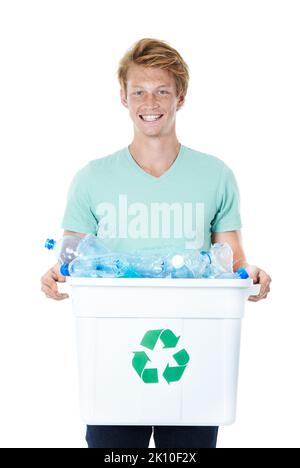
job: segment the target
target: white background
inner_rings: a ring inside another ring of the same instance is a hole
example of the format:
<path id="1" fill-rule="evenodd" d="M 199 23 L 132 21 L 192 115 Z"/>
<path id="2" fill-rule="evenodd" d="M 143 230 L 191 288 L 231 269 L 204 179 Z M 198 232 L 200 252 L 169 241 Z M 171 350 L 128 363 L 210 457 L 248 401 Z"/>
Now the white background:
<path id="1" fill-rule="evenodd" d="M 273 278 L 272 291 L 268 299 L 257 303 L 248 302 L 243 329 L 239 392 L 238 415 L 235 425 L 220 429 L 219 447 L 300 447 L 298 424 L 300 416 L 299 263 L 299 97 L 299 2 L 290 0 L 183 1 L 173 0 L 130 1 L 54 0 L 0 0 L 0 50 L 1 216 L 0 431 L 0 447 L 85 447 L 85 428 L 80 419 L 78 405 L 75 336 L 70 301 L 55 302 L 45 298 L 40 291 L 40 276 L 55 262 L 51 254 L 43 249 L 45 237 L 61 237 L 60 225 L 69 185 L 74 173 L 90 160 L 107 155 L 129 144 L 133 135 L 132 124 L 127 111 L 120 103 L 116 72 L 119 59 L 133 43 L 143 37 L 153 37 L 167 41 L 180 52 L 190 67 L 191 79 L 185 107 L 178 114 L 178 138 L 184 145 L 220 157 L 233 169 L 240 187 L 244 245 L 248 261 L 265 269 Z"/>

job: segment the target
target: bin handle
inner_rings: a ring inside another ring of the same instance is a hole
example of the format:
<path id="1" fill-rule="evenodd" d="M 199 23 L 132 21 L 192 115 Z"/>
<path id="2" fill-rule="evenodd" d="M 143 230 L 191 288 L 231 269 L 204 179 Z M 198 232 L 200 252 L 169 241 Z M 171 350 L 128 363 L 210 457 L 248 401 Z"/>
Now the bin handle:
<path id="1" fill-rule="evenodd" d="M 248 288 L 246 292 L 247 298 L 250 296 L 258 296 L 260 292 L 261 288 L 261 285 L 259 284 L 254 284 Z"/>

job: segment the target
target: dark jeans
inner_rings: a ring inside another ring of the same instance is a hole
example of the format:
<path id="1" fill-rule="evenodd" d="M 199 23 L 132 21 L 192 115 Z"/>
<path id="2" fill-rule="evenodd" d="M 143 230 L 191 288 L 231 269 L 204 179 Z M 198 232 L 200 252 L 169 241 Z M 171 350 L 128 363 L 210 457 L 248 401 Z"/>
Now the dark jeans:
<path id="1" fill-rule="evenodd" d="M 152 430 L 152 426 L 87 426 L 86 440 L 88 444 L 88 448 L 148 448 L 151 436 L 154 428 L 154 440 L 156 448 L 216 448 L 217 443 L 218 427 L 186 426 L 153 426 Z"/>

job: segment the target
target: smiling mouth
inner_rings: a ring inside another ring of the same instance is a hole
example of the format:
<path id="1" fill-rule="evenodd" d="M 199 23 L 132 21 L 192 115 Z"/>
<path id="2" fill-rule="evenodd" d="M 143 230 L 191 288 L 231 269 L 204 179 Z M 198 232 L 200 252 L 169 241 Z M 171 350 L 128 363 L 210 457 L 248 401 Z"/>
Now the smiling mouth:
<path id="1" fill-rule="evenodd" d="M 140 118 L 143 122 L 148 123 L 154 123 L 159 121 L 163 116 L 163 114 L 160 115 L 155 118 L 148 118 L 148 119 L 143 117 L 143 115 L 139 115 Z"/>

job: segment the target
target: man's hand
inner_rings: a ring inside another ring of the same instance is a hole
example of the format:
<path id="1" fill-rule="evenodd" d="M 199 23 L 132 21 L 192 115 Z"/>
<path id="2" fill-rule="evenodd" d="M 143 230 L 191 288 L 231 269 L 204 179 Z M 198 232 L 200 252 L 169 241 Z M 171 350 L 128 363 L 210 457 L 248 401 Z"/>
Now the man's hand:
<path id="1" fill-rule="evenodd" d="M 56 300 L 61 300 L 65 299 L 69 297 L 69 295 L 64 293 L 59 293 L 57 286 L 57 282 L 65 282 L 66 278 L 60 274 L 59 269 L 59 264 L 57 264 L 44 274 L 41 278 L 42 288 L 41 286 L 41 291 L 45 293 L 46 297 Z"/>
<path id="2" fill-rule="evenodd" d="M 212 243 L 227 243 L 231 246 L 233 253 L 233 265 L 235 273 L 241 267 L 246 269 L 249 275 L 253 280 L 254 284 L 261 284 L 260 294 L 257 296 L 249 296 L 248 300 L 251 301 L 256 302 L 262 299 L 265 299 L 270 291 L 270 284 L 272 280 L 270 276 L 267 273 L 257 266 L 248 264 L 243 248 L 242 244 L 242 240 L 241 231 L 237 230 L 238 231 L 214 232 L 212 234 Z"/>
<path id="3" fill-rule="evenodd" d="M 265 271 L 254 265 L 247 265 L 245 268 L 252 279 L 254 284 L 260 284 L 261 286 L 260 294 L 257 296 L 249 296 L 248 300 L 250 301 L 257 302 L 260 300 L 267 298 L 267 296 L 270 291 L 270 284 L 272 280 L 271 278 Z"/>

